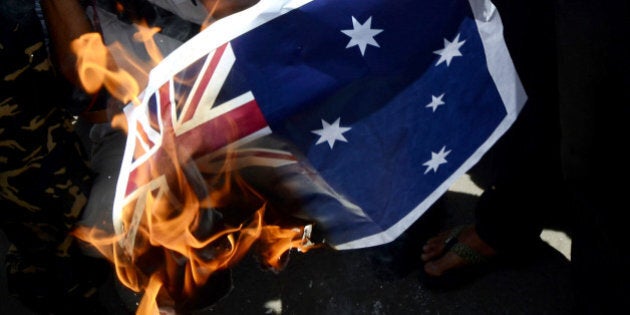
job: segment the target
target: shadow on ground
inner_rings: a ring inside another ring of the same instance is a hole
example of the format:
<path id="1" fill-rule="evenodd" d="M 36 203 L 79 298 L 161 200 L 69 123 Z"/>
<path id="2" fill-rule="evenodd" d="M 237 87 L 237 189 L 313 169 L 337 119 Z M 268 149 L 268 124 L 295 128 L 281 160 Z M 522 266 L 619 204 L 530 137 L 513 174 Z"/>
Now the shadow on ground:
<path id="1" fill-rule="evenodd" d="M 390 244 L 372 248 L 348 251 L 335 251 L 327 249 L 318 249 L 305 253 L 292 252 L 287 267 L 278 274 L 263 269 L 253 257 L 248 256 L 232 270 L 233 287 L 230 293 L 211 306 L 192 312 L 196 314 L 436 314 L 571 314 L 573 302 L 571 290 L 570 265 L 564 256 L 551 247 L 542 242 L 539 250 L 532 254 L 530 261 L 514 264 L 503 264 L 478 277 L 455 288 L 445 289 L 430 288 L 420 277 L 420 248 L 426 239 L 442 229 L 471 221 L 476 196 L 461 193 L 449 192 L 398 239 Z M 101 288 L 99 297 L 107 314 L 132 314 L 139 297 L 123 288 L 111 277 Z M 5 314 L 24 314 L 14 311 Z"/>
<path id="2" fill-rule="evenodd" d="M 530 261 L 517 264 L 504 264 L 479 277 L 456 288 L 442 289 L 429 288 L 420 278 L 420 248 L 425 240 L 443 228 L 472 221 L 472 209 L 478 197 L 466 194 L 449 192 L 413 226 L 395 242 L 383 246 L 367 249 L 348 251 L 314 250 L 304 254 L 294 253 L 286 269 L 278 274 L 262 271 L 254 260 L 249 258 L 233 271 L 234 289 L 229 295 L 208 310 L 196 314 L 269 314 L 277 312 L 280 305 L 282 314 L 505 314 L 571 314 L 573 302 L 570 287 L 570 266 L 566 258 L 554 249 L 543 243 Z"/>

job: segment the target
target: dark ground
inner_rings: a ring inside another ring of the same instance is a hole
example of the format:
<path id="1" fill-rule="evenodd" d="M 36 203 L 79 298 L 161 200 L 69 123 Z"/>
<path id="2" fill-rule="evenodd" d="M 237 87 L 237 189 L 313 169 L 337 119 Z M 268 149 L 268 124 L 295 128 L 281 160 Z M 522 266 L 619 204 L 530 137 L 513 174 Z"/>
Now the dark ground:
<path id="1" fill-rule="evenodd" d="M 503 263 L 483 274 L 454 288 L 435 288 L 421 278 L 419 258 L 421 244 L 431 235 L 442 229 L 473 220 L 471 212 L 477 197 L 461 193 L 449 192 L 443 198 L 397 241 L 380 247 L 348 251 L 334 251 L 327 249 L 315 249 L 305 253 L 292 252 L 285 269 L 278 273 L 263 269 L 254 257 L 247 257 L 232 270 L 233 288 L 229 293 L 213 305 L 192 313 L 197 315 L 206 314 L 571 314 L 573 302 L 571 291 L 570 266 L 564 255 L 542 242 L 540 250 L 531 254 L 531 260 L 518 263 Z M 99 300 L 106 309 L 105 314 L 133 314 L 139 297 L 118 285 L 113 277 L 100 287 Z M 1 292 L 0 314 L 27 314 L 16 301 L 6 297 L 6 287 Z M 0 247 L 4 255 L 5 244 Z"/>

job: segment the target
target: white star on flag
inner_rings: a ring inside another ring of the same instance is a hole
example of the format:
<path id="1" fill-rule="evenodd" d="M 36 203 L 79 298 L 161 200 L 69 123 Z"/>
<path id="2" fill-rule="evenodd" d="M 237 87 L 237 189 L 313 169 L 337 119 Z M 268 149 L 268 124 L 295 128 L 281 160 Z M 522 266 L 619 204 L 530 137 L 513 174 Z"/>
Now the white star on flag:
<path id="1" fill-rule="evenodd" d="M 440 65 L 441 63 L 445 62 L 448 67 L 453 58 L 459 56 L 463 56 L 459 50 L 466 41 L 466 40 L 459 42 L 459 38 L 460 34 L 456 34 L 458 35 L 451 42 L 444 38 L 444 48 L 439 50 L 434 51 L 434 53 L 440 55 L 440 57 L 436 64 L 436 66 Z"/>
<path id="2" fill-rule="evenodd" d="M 437 96 L 437 97 L 432 95 L 432 101 L 425 107 L 432 108 L 433 112 L 435 112 L 437 108 L 438 107 L 445 104 L 445 102 L 441 99 L 444 97 L 445 93 L 440 94 L 442 95 Z"/>
<path id="3" fill-rule="evenodd" d="M 440 151 L 441 152 L 435 153 L 436 152 L 431 152 L 432 156 L 432 158 L 428 161 L 422 164 L 422 165 L 427 166 L 427 168 L 423 174 L 427 174 L 431 169 L 435 173 L 440 165 L 443 164 L 447 163 L 447 160 L 444 158 L 453 150 L 449 150 L 445 152 L 445 147 L 444 145 Z"/>
<path id="4" fill-rule="evenodd" d="M 324 120 L 321 120 L 323 128 L 318 130 L 312 130 L 311 132 L 320 136 L 316 144 L 317 145 L 327 141 L 331 149 L 332 149 L 336 141 L 348 142 L 346 138 L 342 134 L 352 129 L 349 127 L 340 127 L 340 118 L 336 118 L 338 119 L 332 124 L 330 124 Z"/>
<path id="5" fill-rule="evenodd" d="M 362 56 L 364 56 L 367 45 L 371 45 L 376 47 L 380 47 L 374 38 L 375 36 L 383 31 L 382 29 L 371 29 L 371 16 L 362 25 L 357 21 L 353 15 L 352 18 L 353 29 L 343 30 L 340 31 L 351 38 L 349 42 L 345 48 L 349 48 L 355 46 L 359 46 Z"/>

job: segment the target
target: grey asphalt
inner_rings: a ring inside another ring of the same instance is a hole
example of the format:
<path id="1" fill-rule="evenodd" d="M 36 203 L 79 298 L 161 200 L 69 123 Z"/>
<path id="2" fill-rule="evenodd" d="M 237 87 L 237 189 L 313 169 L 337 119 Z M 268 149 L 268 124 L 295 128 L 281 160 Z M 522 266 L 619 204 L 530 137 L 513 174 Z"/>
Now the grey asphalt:
<path id="1" fill-rule="evenodd" d="M 348 251 L 335 251 L 328 249 L 316 249 L 305 253 L 291 252 L 285 269 L 277 273 L 264 269 L 253 256 L 246 257 L 231 271 L 232 287 L 229 293 L 216 302 L 208 301 L 204 307 L 197 307 L 191 314 L 479 314 L 572 314 L 574 301 L 571 292 L 570 263 L 561 251 L 545 242 L 541 242 L 540 250 L 531 253 L 531 259 L 517 263 L 511 262 L 497 265 L 455 287 L 435 287 L 421 277 L 419 254 L 421 245 L 427 238 L 440 230 L 472 221 L 472 210 L 477 200 L 476 192 L 465 188 L 450 191 L 413 226 L 397 240 L 389 244 L 372 248 Z M 133 314 L 139 296 L 119 285 L 111 276 L 101 287 L 98 294 L 107 314 Z M 2 275 L 0 293 L 0 314 L 29 314 L 21 304 L 6 295 L 6 284 Z M 1 240 L 0 245 L 1 260 L 6 250 L 6 240 Z"/>

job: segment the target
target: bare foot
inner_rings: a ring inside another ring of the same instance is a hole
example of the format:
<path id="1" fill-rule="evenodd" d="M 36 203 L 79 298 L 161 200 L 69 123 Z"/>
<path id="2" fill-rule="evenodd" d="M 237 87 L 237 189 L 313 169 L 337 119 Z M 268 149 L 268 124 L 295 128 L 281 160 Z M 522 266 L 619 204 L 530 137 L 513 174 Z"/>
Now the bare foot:
<path id="1" fill-rule="evenodd" d="M 438 235 L 428 240 L 426 244 L 422 247 L 423 252 L 420 258 L 425 262 L 424 269 L 428 275 L 437 277 L 442 275 L 447 271 L 467 266 L 471 263 L 452 251 L 444 253 L 447 241 L 450 235 L 452 230 L 439 233 Z M 479 237 L 473 224 L 464 228 L 457 237 L 457 241 L 466 245 L 485 258 L 490 258 L 496 255 L 495 250 L 479 238 Z"/>

